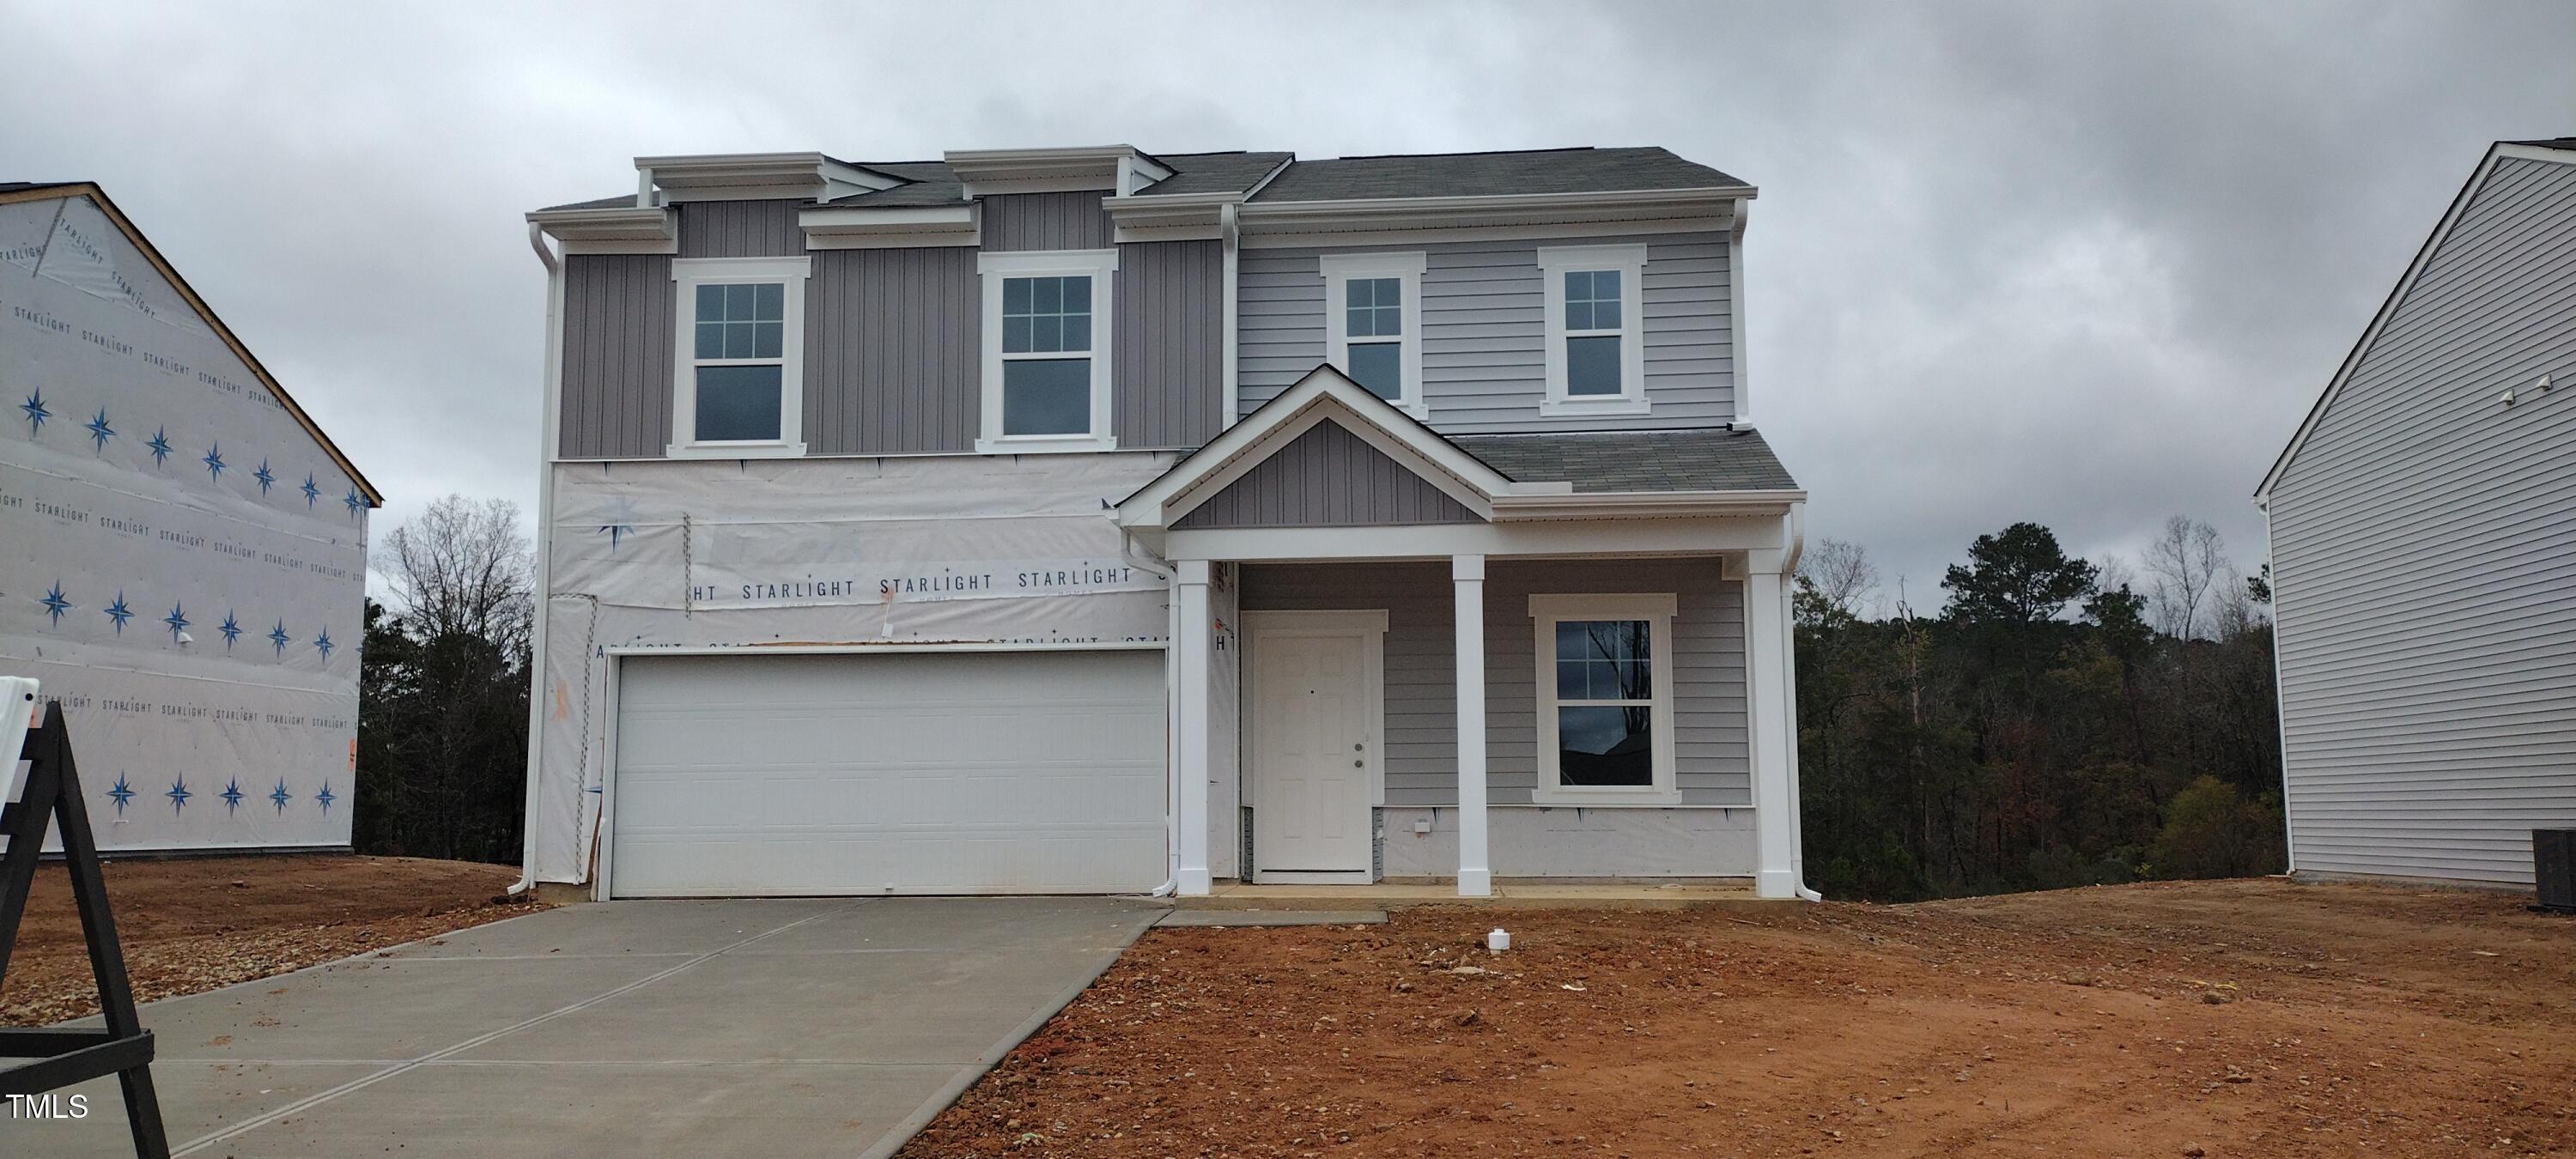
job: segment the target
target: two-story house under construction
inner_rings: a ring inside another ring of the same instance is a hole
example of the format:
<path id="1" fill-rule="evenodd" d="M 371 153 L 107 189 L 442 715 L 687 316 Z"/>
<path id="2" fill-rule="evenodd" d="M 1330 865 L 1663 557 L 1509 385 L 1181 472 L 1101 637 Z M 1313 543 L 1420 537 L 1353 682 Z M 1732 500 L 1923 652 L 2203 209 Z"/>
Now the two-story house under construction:
<path id="1" fill-rule="evenodd" d="M 636 193 L 529 214 L 550 279 L 538 665 L 527 874 L 616 896 L 1208 891 L 1215 880 L 1328 883 L 1433 878 L 1481 896 L 1496 877 L 1744 879 L 1769 898 L 1801 892 L 1788 586 L 1801 546 L 1804 496 L 1748 420 L 1739 257 L 1753 186 L 1655 147 L 1297 161 L 1290 153 L 1154 154 L 1121 146 L 955 152 L 935 161 L 858 164 L 815 153 L 638 158 Z"/>

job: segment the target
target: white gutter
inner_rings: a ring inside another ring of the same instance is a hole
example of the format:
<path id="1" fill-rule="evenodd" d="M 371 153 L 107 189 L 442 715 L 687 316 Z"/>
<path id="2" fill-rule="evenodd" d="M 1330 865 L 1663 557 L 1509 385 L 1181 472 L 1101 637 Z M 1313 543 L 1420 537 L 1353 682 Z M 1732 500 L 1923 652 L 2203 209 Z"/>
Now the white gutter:
<path id="1" fill-rule="evenodd" d="M 1220 431 L 1232 427 L 1239 416 L 1238 344 L 1240 204 L 1230 202 L 1219 206 L 1220 237 L 1223 256 L 1222 327 L 1221 338 L 1221 372 L 1223 403 Z"/>
<path id="2" fill-rule="evenodd" d="M 1810 902 L 1822 902 L 1823 896 L 1805 883 L 1803 873 L 1802 794 L 1796 752 L 1796 733 L 1794 717 L 1795 673 L 1795 649 L 1794 620 L 1784 608 L 1783 624 L 1789 627 L 1791 638 L 1786 644 L 1787 673 L 1793 710 L 1789 756 L 1789 795 L 1793 805 L 1790 818 L 1791 851 L 1795 896 Z M 1787 518 L 1788 542 L 1782 565 L 1784 579 L 1793 582 L 1797 566 L 1802 558 L 1805 530 L 1804 500 L 1791 503 Z M 1794 609 L 1790 585 L 1784 585 L 1783 598 Z"/>
<path id="3" fill-rule="evenodd" d="M 545 696 L 554 461 L 559 451 L 561 324 L 565 287 L 563 261 L 546 243 L 542 224 L 530 223 L 529 240 L 548 272 L 545 338 L 540 493 L 538 502 L 535 571 L 532 589 L 529 716 L 526 781 L 522 827 L 523 860 L 521 876 L 506 891 L 514 896 L 534 887 Z"/>
<path id="4" fill-rule="evenodd" d="M 1178 646 L 1181 625 L 1176 570 L 1158 559 L 1137 557 L 1133 550 L 1137 545 L 1134 535 L 1122 535 L 1122 555 L 1130 563 L 1164 579 L 1167 595 L 1166 702 L 1167 731 L 1167 804 L 1166 808 L 1167 878 L 1147 895 L 1158 899 L 1176 894 L 1180 861 L 1179 834 L 1181 778 L 1179 710 L 1180 690 L 1179 665 L 1174 651 Z"/>

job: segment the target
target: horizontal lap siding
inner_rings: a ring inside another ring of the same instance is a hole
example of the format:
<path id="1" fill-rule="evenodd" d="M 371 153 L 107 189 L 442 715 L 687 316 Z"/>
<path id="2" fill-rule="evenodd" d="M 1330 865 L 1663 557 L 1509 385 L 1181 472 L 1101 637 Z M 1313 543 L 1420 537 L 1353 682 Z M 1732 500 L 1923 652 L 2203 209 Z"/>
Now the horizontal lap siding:
<path id="1" fill-rule="evenodd" d="M 2288 811 L 2299 870 L 2530 884 L 2530 828 L 2576 825 L 2576 547 L 2576 473 L 2566 469 L 2576 438 L 2576 388 L 2532 389 L 2540 372 L 2576 379 L 2576 165 L 2502 158 L 2381 329 L 2274 488 L 2271 521 Z M 2511 408 L 2499 400 L 2508 385 L 2522 396 Z"/>
<path id="2" fill-rule="evenodd" d="M 1678 595 L 1674 648 L 1677 772 L 1687 805 L 1750 804 L 1741 584 L 1720 578 L 1716 559 L 1493 562 L 1486 585 L 1489 800 L 1495 804 L 1528 804 L 1536 778 L 1536 633 L 1526 610 L 1531 593 L 1670 591 Z M 1456 751 L 1452 586 L 1446 562 L 1349 565 L 1248 565 L 1242 570 L 1245 611 L 1385 609 L 1390 623 L 1385 645 L 1386 782 L 1388 806 L 1454 806 Z"/>
<path id="3" fill-rule="evenodd" d="M 675 321 L 671 258 L 663 255 L 577 255 L 565 257 L 559 453 L 565 458 L 584 459 L 661 457 L 671 440 Z"/>
<path id="4" fill-rule="evenodd" d="M 981 419 L 979 395 L 981 290 L 974 250 L 965 246 L 817 251 L 809 287 L 804 422 L 810 453 L 863 455 L 971 452 Z"/>
<path id="5" fill-rule="evenodd" d="M 802 256 L 806 251 L 806 241 L 797 217 L 801 202 L 786 200 L 684 202 L 678 206 L 678 254 L 685 258 L 714 258 Z"/>
<path id="6" fill-rule="evenodd" d="M 1329 419 L 1316 425 L 1190 512 L 1174 526 L 1181 528 L 1293 527 L 1471 523 L 1481 521 L 1459 501 Z"/>
<path id="7" fill-rule="evenodd" d="M 1733 419 L 1729 257 L 1726 235 L 1706 233 L 1622 239 L 1566 239 L 1567 246 L 1646 241 L 1649 259 L 1635 296 L 1642 311 L 1647 394 L 1655 409 L 1645 416 L 1544 419 L 1537 412 L 1545 396 L 1544 293 L 1534 242 L 1448 243 L 1415 247 L 1368 247 L 1368 252 L 1425 252 L 1421 307 L 1425 394 L 1435 427 L 1459 433 L 1595 429 L 1644 429 L 1711 426 Z M 1328 322 L 1319 250 L 1247 250 L 1239 256 L 1239 393 L 1246 413 L 1291 385 L 1325 359 Z"/>
<path id="8" fill-rule="evenodd" d="M 1114 411 L 1113 429 L 1122 449 L 1196 448 L 1216 436 L 1222 425 L 1223 395 L 1222 350 L 1224 261 L 1221 242 L 1214 240 L 1123 244 L 1115 280 Z"/>

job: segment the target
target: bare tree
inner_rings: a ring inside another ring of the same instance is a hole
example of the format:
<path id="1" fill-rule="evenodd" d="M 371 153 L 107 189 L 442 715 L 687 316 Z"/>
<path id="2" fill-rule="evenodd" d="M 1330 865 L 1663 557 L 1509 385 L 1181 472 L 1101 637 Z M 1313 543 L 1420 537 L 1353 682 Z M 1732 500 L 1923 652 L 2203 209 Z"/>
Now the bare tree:
<path id="1" fill-rule="evenodd" d="M 2258 593 L 2267 592 L 2269 586 L 2259 579 L 2249 582 L 2231 562 L 2224 567 L 2221 581 L 2216 589 L 2213 610 L 2213 627 L 2217 638 L 2223 641 L 2232 640 L 2268 622 L 2268 611 Z"/>
<path id="2" fill-rule="evenodd" d="M 2228 566 L 2223 539 L 2213 526 L 2178 514 L 2168 518 L 2160 535 L 2144 550 L 2143 565 L 2153 580 L 2150 595 L 2152 613 L 2159 630 L 2178 639 L 2197 636 L 2204 604 L 2209 603 L 2222 569 Z"/>
<path id="3" fill-rule="evenodd" d="M 1799 564 L 1797 578 L 1825 604 L 1845 615 L 1863 617 L 1876 611 L 1881 580 L 1878 570 L 1861 545 L 1826 537 L 1804 555 Z"/>
<path id="4" fill-rule="evenodd" d="M 513 656 L 523 655 L 531 637 L 533 557 L 527 537 L 519 529 L 519 507 L 505 499 L 472 500 L 458 494 L 434 502 L 419 516 L 388 533 L 374 566 L 388 584 L 395 608 L 413 632 L 426 639 L 455 634 L 481 638 Z"/>

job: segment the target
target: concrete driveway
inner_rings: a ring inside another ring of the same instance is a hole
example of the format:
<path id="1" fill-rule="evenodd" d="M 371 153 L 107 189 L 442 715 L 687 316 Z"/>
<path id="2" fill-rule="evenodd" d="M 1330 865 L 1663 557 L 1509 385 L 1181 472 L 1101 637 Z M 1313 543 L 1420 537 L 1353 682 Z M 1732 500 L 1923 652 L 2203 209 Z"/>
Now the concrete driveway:
<path id="1" fill-rule="evenodd" d="M 442 939 L 143 1008 L 161 1056 L 153 1068 L 174 1153 L 225 1156 L 461 1155 L 555 1159 L 570 1155 L 853 1156 L 890 1150 L 1090 981 L 1165 910 L 1135 899 L 1014 898 L 622 902 L 568 907 L 452 934 Z M 76 1087 L 91 1108 L 81 1121 L 0 1120 L 0 1155 L 131 1155 L 113 1079 Z"/>

